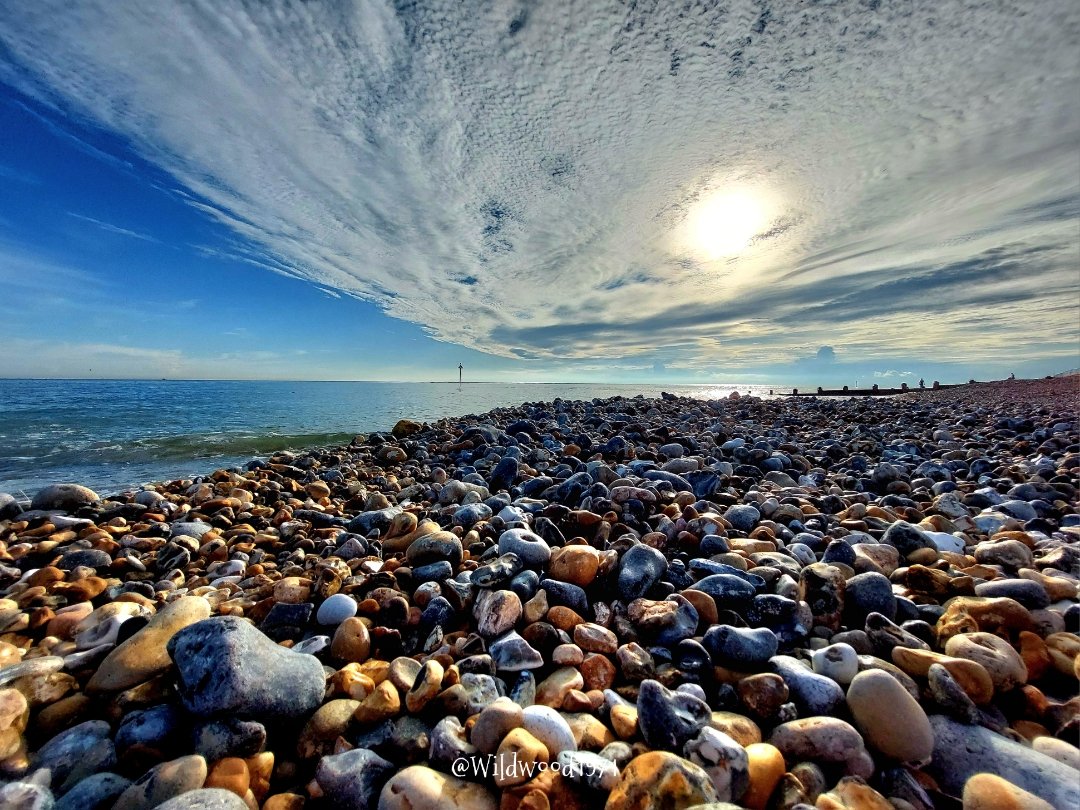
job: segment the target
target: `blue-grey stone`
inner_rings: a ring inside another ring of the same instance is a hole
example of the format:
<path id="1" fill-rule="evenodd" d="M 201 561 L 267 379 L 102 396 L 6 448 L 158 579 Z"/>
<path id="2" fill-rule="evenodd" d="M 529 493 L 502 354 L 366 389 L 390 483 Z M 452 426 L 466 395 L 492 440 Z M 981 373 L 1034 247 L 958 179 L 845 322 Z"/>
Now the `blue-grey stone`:
<path id="1" fill-rule="evenodd" d="M 30 758 L 33 768 L 46 768 L 51 771 L 53 789 L 62 794 L 82 780 L 96 773 L 112 769 L 117 763 L 116 751 L 110 736 L 111 731 L 108 723 L 100 720 L 89 720 L 72 727 L 51 738 Z"/>
<path id="2" fill-rule="evenodd" d="M 828 715 L 845 700 L 845 694 L 841 686 L 831 679 L 816 673 L 791 656 L 776 655 L 769 662 L 773 672 L 781 676 L 788 686 L 792 702 L 797 706 L 800 717 Z"/>
<path id="3" fill-rule="evenodd" d="M 991 772 L 1037 796 L 1056 808 L 1070 808 L 1080 806 L 1080 781 L 1076 770 L 1046 755 L 980 726 L 965 725 L 943 715 L 932 715 L 930 720 L 935 742 L 931 763 L 926 769 L 937 781 L 944 793 L 959 797 L 967 780 L 976 773 Z"/>
<path id="4" fill-rule="evenodd" d="M 677 752 L 711 720 L 711 710 L 708 703 L 693 695 L 669 690 L 657 681 L 647 679 L 642 681 L 639 689 L 637 706 L 639 726 L 644 740 L 652 749 Z"/>
<path id="5" fill-rule="evenodd" d="M 733 574 L 713 574 L 694 583 L 693 588 L 712 596 L 720 609 L 731 608 L 736 608 L 747 605 L 753 598 L 756 592 L 754 586 L 745 580 Z"/>
<path id="6" fill-rule="evenodd" d="M 880 541 L 897 549 L 902 559 L 916 551 L 924 548 L 937 549 L 932 538 L 919 528 L 905 521 L 898 521 L 888 526 Z"/>
<path id="7" fill-rule="evenodd" d="M 276 644 L 252 625 L 236 617 L 226 616 L 209 618 L 186 627 L 169 640 L 167 650 L 177 669 L 177 688 L 187 710 L 202 717 L 227 714 L 243 718 L 259 718 L 274 716 L 290 718 L 308 715 L 322 703 L 325 689 L 325 677 L 321 663 L 313 656 L 297 653 Z"/>
<path id="8" fill-rule="evenodd" d="M 116 800 L 131 784 L 130 780 L 114 773 L 104 772 L 83 779 L 60 798 L 54 806 L 54 810 L 107 810 L 113 806 Z"/>
<path id="9" fill-rule="evenodd" d="M 891 620 L 896 617 L 897 608 L 890 580 L 879 572 L 867 572 L 853 576 L 847 580 L 844 593 L 844 605 L 843 614 L 845 623 L 852 627 L 862 627 L 869 613 L 879 613 Z"/>
<path id="10" fill-rule="evenodd" d="M 761 513 L 756 507 L 746 504 L 737 504 L 728 508 L 723 516 L 735 530 L 745 533 L 749 533 L 757 524 L 761 517 Z"/>
<path id="11" fill-rule="evenodd" d="M 663 576 L 667 568 L 667 561 L 662 552 L 644 544 L 639 543 L 630 547 L 618 561 L 617 588 L 620 598 L 627 602 L 643 597 Z"/>
<path id="12" fill-rule="evenodd" d="M 551 555 L 550 546 L 538 535 L 526 529 L 514 528 L 504 532 L 499 536 L 498 547 L 500 554 L 512 553 L 517 555 L 521 560 L 525 568 L 537 570 L 547 565 Z"/>
<path id="13" fill-rule="evenodd" d="M 395 765 L 364 747 L 322 757 L 316 770 L 315 779 L 327 800 L 335 807 L 344 810 L 374 810 L 379 802 L 379 794 L 384 784 L 397 769 Z"/>
<path id="14" fill-rule="evenodd" d="M 714 625 L 704 635 L 702 643 L 716 665 L 740 671 L 755 671 L 765 666 L 778 650 L 778 640 L 773 631 L 767 628 L 742 628 L 725 625 Z"/>

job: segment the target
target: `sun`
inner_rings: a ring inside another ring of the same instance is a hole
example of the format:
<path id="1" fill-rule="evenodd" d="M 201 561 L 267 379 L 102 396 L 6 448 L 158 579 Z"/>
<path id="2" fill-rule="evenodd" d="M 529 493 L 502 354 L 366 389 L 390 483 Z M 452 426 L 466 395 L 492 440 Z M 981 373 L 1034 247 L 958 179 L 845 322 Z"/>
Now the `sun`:
<path id="1" fill-rule="evenodd" d="M 768 223 L 768 213 L 761 197 L 747 190 L 736 189 L 719 191 L 705 198 L 690 212 L 687 222 L 687 238 L 692 247 L 710 259 L 719 259 L 739 254 L 747 248 L 754 236 L 764 230 Z"/>

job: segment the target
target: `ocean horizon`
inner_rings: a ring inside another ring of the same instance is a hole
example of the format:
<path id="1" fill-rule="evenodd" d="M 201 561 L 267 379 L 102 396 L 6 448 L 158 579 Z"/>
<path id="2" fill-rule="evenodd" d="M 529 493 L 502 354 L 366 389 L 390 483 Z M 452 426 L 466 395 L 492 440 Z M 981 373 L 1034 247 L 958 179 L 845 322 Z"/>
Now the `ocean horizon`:
<path id="1" fill-rule="evenodd" d="M 389 430 L 400 417 L 425 421 L 483 413 L 498 407 L 556 399 L 585 400 L 618 396 L 658 396 L 662 391 L 706 400 L 727 397 L 734 391 L 765 397 L 789 392 L 791 387 L 741 383 L 661 385 L 640 383 L 520 382 L 468 381 L 461 385 L 450 381 L 400 382 L 358 381 L 0 378 L 0 490 L 29 496 L 51 483 L 77 482 L 107 495 L 148 483 L 202 475 L 277 452 L 349 442 L 356 434 Z"/>

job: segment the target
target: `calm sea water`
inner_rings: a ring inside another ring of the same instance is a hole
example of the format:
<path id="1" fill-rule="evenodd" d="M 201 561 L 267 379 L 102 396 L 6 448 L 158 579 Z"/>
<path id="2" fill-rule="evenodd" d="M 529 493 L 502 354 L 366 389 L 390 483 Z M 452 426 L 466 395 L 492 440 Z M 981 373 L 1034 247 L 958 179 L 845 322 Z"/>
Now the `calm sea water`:
<path id="1" fill-rule="evenodd" d="M 426 420 L 486 412 L 494 407 L 540 401 L 635 395 L 658 396 L 661 390 L 706 399 L 724 397 L 734 390 L 768 396 L 769 387 L 740 385 L 676 386 L 566 384 L 465 384 L 343 382 L 81 380 L 0 380 L 0 491 L 30 494 L 49 483 L 77 481 L 106 496 L 143 483 L 207 474 L 216 468 L 238 465 L 276 451 L 347 442 L 357 433 L 390 429 L 400 417 Z"/>

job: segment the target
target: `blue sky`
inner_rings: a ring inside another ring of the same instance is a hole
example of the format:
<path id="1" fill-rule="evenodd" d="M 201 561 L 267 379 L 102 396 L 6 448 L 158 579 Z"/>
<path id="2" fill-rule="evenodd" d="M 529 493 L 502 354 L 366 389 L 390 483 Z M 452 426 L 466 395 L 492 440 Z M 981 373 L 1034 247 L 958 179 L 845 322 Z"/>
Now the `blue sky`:
<path id="1" fill-rule="evenodd" d="M 257 6 L 42 0 L 33 4 L 0 2 L 0 376 L 58 376 L 424 380 L 452 378 L 460 361 L 474 379 L 820 384 L 1036 376 L 1080 366 L 1080 112 L 1074 103 L 1080 14 L 1070 2 L 1011 3 L 973 12 L 954 2 L 769 8 L 747 1 L 680 14 L 674 4 L 643 12 L 612 3 L 585 4 L 570 14 L 557 2 L 476 4 L 435 0 L 400 11 L 386 3 L 265 2 Z"/>

